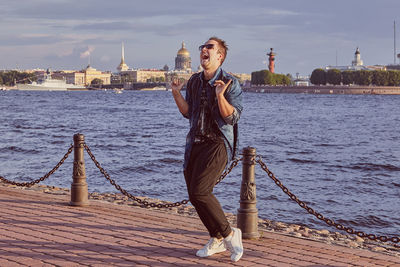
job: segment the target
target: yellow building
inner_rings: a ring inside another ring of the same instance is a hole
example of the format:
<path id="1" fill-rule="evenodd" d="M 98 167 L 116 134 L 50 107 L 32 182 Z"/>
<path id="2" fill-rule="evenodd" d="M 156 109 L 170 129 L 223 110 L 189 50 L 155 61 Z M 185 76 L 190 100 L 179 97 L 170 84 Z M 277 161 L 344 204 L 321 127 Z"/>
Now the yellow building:
<path id="1" fill-rule="evenodd" d="M 124 75 L 128 76 L 128 80 L 135 83 L 156 82 L 164 82 L 165 80 L 165 75 L 166 71 L 162 70 L 154 69 L 138 69 L 136 70 L 132 70 L 122 71 L 120 75 Z"/>
<path id="2" fill-rule="evenodd" d="M 109 72 L 105 72 L 99 71 L 89 65 L 88 65 L 86 69 L 82 72 L 84 72 L 85 81 L 85 85 L 90 85 L 93 80 L 95 79 L 99 79 L 103 81 L 103 84 L 110 84 L 111 82 L 111 73 Z"/>
<path id="3" fill-rule="evenodd" d="M 75 71 L 73 72 L 64 73 L 62 74 L 65 78 L 67 83 L 69 84 L 73 84 L 83 86 L 85 86 L 85 79 L 84 74 L 83 72 L 79 72 Z"/>
<path id="4" fill-rule="evenodd" d="M 111 74 L 112 73 L 99 71 L 89 65 L 88 64 L 87 68 L 81 71 L 72 71 L 60 72 L 55 75 L 53 74 L 54 78 L 57 78 L 54 76 L 65 78 L 67 83 L 72 84 L 84 86 L 87 86 L 91 84 L 91 83 L 94 79 L 98 79 L 102 80 L 103 84 L 110 84 L 111 82 Z"/>
<path id="5" fill-rule="evenodd" d="M 172 79 L 177 78 L 185 81 L 185 84 L 189 79 L 194 73 L 195 72 L 177 71 L 170 71 L 165 74 L 165 80 L 169 88 L 169 85 L 172 81 Z"/>

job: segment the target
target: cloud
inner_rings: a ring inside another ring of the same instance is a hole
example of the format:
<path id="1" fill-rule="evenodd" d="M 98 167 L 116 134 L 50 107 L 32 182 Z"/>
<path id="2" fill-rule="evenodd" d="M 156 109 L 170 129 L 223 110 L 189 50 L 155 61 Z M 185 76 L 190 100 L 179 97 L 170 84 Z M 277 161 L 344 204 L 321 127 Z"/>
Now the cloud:
<path id="1" fill-rule="evenodd" d="M 47 34 L 36 34 L 26 35 L 22 34 L 20 35 L 0 35 L 0 46 L 33 46 L 50 44 L 54 44 L 62 42 L 67 40 L 64 37 L 51 35 Z"/>
<path id="2" fill-rule="evenodd" d="M 81 31 L 83 30 L 88 31 L 116 31 L 123 31 L 132 29 L 133 27 L 132 23 L 121 21 L 112 21 L 110 22 L 87 23 L 81 23 L 73 27 L 72 30 L 76 30 Z"/>
<path id="3" fill-rule="evenodd" d="M 125 41 L 126 56 L 137 66 L 173 64 L 174 58 L 182 40 L 187 40 L 187 47 L 192 54 L 193 65 L 197 65 L 197 45 L 210 36 L 216 35 L 228 41 L 232 57 L 225 63 L 227 68 L 248 72 L 255 69 L 252 65 L 262 66 L 267 48 L 273 47 L 278 51 L 277 68 L 283 72 L 297 72 L 308 68 L 310 72 L 315 65 L 331 64 L 335 59 L 335 50 L 346 51 L 352 56 L 354 48 L 359 45 L 365 55 L 365 61 L 388 61 L 392 56 L 393 19 L 398 17 L 397 12 L 400 8 L 400 2 L 396 0 L 373 1 L 357 0 L 348 1 L 343 0 L 331 1 L 311 0 L 303 1 L 241 0 L 243 1 L 213 0 L 191 1 L 189 5 L 187 0 L 120 0 L 116 2 L 101 0 L 1 0 L 0 5 L 0 56 L 4 65 L 15 65 L 16 58 L 21 58 L 21 62 L 30 58 L 34 65 L 55 65 L 82 66 L 90 53 L 97 68 L 114 69 L 120 58 L 120 42 Z"/>
<path id="4" fill-rule="evenodd" d="M 80 58 L 88 58 L 92 52 L 93 52 L 95 48 L 92 46 L 88 46 L 86 50 L 80 53 Z"/>

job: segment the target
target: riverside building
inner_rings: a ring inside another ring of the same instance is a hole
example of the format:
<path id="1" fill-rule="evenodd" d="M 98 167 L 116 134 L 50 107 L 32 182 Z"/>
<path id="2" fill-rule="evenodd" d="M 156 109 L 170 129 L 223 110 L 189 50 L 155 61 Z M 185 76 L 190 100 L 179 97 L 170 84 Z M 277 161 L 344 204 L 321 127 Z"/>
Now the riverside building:
<path id="1" fill-rule="evenodd" d="M 364 65 L 363 61 L 361 58 L 361 54 L 359 48 L 357 47 L 354 55 L 354 59 L 352 60 L 351 65 L 345 66 L 329 66 L 325 67 L 325 70 L 336 69 L 343 71 L 349 70 L 350 71 L 369 70 L 386 70 L 386 67 L 381 65 L 365 66 Z"/>
<path id="2" fill-rule="evenodd" d="M 192 71 L 191 64 L 191 59 L 189 51 L 186 49 L 185 44 L 183 41 L 180 49 L 179 49 L 175 58 L 175 66 L 174 70 L 166 72 L 165 77 L 168 86 L 171 83 L 172 79 L 176 77 L 176 78 L 183 79 L 187 81 L 192 75 L 194 72 Z"/>
<path id="3" fill-rule="evenodd" d="M 186 49 L 185 44 L 183 41 L 181 49 L 178 50 L 177 55 L 175 58 L 175 71 L 183 71 L 192 72 L 191 65 L 191 59 L 189 51 Z"/>
<path id="4" fill-rule="evenodd" d="M 111 73 L 109 72 L 103 72 L 96 69 L 90 66 L 90 63 L 86 68 L 80 71 L 64 71 L 54 72 L 51 76 L 55 79 L 65 79 L 68 84 L 72 84 L 82 86 L 89 86 L 94 79 L 100 79 L 104 85 L 110 84 L 111 82 Z"/>
<path id="5" fill-rule="evenodd" d="M 158 82 L 165 82 L 165 70 L 153 69 L 135 69 L 129 68 L 125 62 L 124 49 L 124 45 L 122 42 L 121 57 L 121 63 L 117 66 L 118 74 L 122 83 L 135 83 Z"/>

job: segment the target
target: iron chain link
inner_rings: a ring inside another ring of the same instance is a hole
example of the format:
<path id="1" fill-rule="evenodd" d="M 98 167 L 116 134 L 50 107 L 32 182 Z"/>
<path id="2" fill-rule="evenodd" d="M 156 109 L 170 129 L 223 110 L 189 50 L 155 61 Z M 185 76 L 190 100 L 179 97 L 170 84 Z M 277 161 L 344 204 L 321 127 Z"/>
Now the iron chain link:
<path id="1" fill-rule="evenodd" d="M 367 234 L 362 231 L 355 231 L 352 227 L 347 227 L 339 223 L 334 222 L 332 219 L 326 218 L 321 214 L 317 212 L 306 204 L 306 203 L 298 199 L 297 196 L 290 192 L 290 190 L 282 184 L 282 182 L 277 178 L 275 176 L 268 168 L 266 164 L 262 161 L 261 156 L 257 156 L 258 159 L 256 161 L 267 174 L 275 183 L 279 187 L 281 188 L 284 193 L 285 193 L 294 201 L 301 207 L 305 209 L 308 213 L 314 215 L 318 219 L 324 222 L 330 226 L 333 226 L 340 230 L 346 231 L 349 235 L 350 234 L 356 235 L 362 238 L 367 238 L 371 240 L 378 240 L 384 242 L 389 241 L 395 243 L 400 243 L 400 237 L 392 237 L 390 238 L 386 236 L 379 236 L 372 234 Z M 395 247 L 400 248 L 400 245 L 394 244 Z"/>
<path id="2" fill-rule="evenodd" d="M 101 167 L 100 163 L 97 161 L 95 157 L 86 143 L 83 144 L 83 145 L 88 154 L 92 160 L 95 164 L 95 165 L 109 182 L 112 185 L 119 191 L 124 195 L 145 207 L 169 208 L 173 207 L 177 207 L 182 205 L 186 205 L 189 201 L 190 200 L 183 200 L 178 202 L 166 204 L 156 203 L 146 201 L 134 196 L 128 192 L 115 182 L 110 176 L 105 169 Z M 238 161 L 241 159 L 235 159 L 230 166 L 221 176 L 217 181 L 217 184 L 225 178 L 231 171 L 234 167 L 238 165 Z"/>
<path id="3" fill-rule="evenodd" d="M 382 242 L 390 242 L 395 243 L 394 246 L 400 248 L 397 244 L 400 242 L 400 238 L 396 237 L 378 236 L 374 234 L 367 234 L 362 231 L 355 231 L 354 229 L 335 222 L 332 219 L 326 218 L 320 213 L 319 213 L 302 201 L 286 187 L 282 183 L 268 168 L 266 164 L 262 160 L 261 156 L 257 156 L 257 159 L 254 159 L 274 182 L 286 194 L 302 208 L 306 210 L 309 214 L 313 215 L 318 219 L 325 222 L 327 225 L 335 227 L 339 230 L 345 231 L 349 234 L 356 235 L 362 238 L 367 238 L 371 240 L 378 240 Z M 134 196 L 128 192 L 115 182 L 97 160 L 86 143 L 82 144 L 95 165 L 109 182 L 119 191 L 124 195 L 142 205 L 146 207 L 168 208 L 181 206 L 187 204 L 189 200 L 183 200 L 178 202 L 165 204 L 149 202 Z M 1 176 L 0 179 L 2 182 L 18 186 L 30 187 L 49 178 L 65 161 L 72 152 L 73 150 L 73 145 L 72 143 L 63 157 L 52 170 L 42 177 L 36 180 L 29 182 L 17 182 L 11 181 Z M 235 158 L 231 164 L 217 180 L 216 184 L 220 183 L 243 158 Z"/>
<path id="4" fill-rule="evenodd" d="M 29 182 L 16 182 L 8 180 L 5 178 L 1 176 L 0 175 L 0 179 L 2 182 L 18 186 L 25 187 L 29 187 L 33 186 L 33 185 L 43 181 L 51 176 L 64 162 L 68 157 L 69 155 L 73 150 L 73 145 L 71 144 L 68 150 L 61 160 L 60 160 L 56 166 L 45 175 L 42 177 L 36 180 Z"/>

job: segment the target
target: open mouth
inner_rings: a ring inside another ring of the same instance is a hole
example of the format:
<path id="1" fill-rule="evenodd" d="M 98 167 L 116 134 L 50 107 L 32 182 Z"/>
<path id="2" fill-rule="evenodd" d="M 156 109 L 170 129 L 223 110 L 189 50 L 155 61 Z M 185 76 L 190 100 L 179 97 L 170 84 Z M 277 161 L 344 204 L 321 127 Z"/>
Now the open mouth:
<path id="1" fill-rule="evenodd" d="M 201 56 L 201 59 L 204 60 L 208 60 L 209 59 L 209 55 L 205 53 L 204 52 Z"/>

